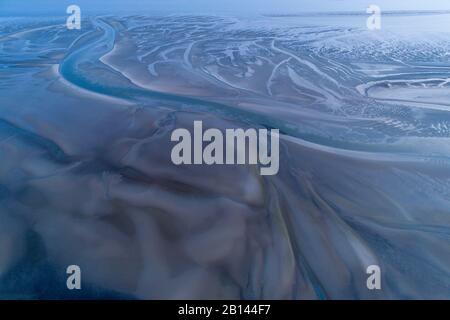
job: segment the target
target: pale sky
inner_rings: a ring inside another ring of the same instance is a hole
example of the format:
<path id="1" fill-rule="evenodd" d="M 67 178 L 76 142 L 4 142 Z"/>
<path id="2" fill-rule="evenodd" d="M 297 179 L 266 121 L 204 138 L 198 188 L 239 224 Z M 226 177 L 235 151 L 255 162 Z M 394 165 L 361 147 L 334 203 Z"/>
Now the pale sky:
<path id="1" fill-rule="evenodd" d="M 293 13 L 309 11 L 363 11 L 371 4 L 377 4 L 383 11 L 394 10 L 450 10 L 450 0 L 334 0 L 0 0 L 0 15 L 14 14 L 19 15 L 24 15 L 37 13 L 52 14 L 65 14 L 65 8 L 72 3 L 78 5 L 86 12 L 122 13 L 133 11 L 138 11 L 143 13 L 150 12 L 185 13 L 219 13 L 224 12 L 233 13 Z"/>

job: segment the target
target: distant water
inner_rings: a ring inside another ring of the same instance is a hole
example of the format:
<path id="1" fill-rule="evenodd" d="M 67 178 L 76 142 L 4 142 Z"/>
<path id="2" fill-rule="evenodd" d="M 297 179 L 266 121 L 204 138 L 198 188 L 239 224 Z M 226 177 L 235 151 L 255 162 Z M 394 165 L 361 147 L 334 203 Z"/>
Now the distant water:
<path id="1" fill-rule="evenodd" d="M 367 15 L 272 15 L 252 17 L 188 16 L 96 16 L 83 20 L 81 30 L 66 30 L 63 17 L 0 18 L 0 298 L 81 298 L 154 299 L 168 298 L 317 299 L 449 299 L 450 291 L 450 14 L 443 12 L 408 12 L 383 15 L 381 31 L 366 30 Z M 280 173 L 275 177 L 261 177 L 253 166 L 174 166 L 170 159 L 172 130 L 191 127 L 196 119 L 213 128 L 280 128 Z M 78 265 L 82 268 L 83 290 L 75 293 L 66 289 L 67 265 Z M 366 270 L 369 265 L 379 265 L 382 271 L 382 291 L 368 291 Z"/>

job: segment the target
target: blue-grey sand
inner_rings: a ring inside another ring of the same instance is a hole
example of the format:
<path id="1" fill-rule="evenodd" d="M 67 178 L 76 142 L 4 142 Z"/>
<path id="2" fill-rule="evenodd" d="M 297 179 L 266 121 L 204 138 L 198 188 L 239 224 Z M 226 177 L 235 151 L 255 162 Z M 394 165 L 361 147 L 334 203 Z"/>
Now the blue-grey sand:
<path id="1" fill-rule="evenodd" d="M 80 30 L 67 30 L 64 17 L 1 17 L 0 27 L 0 299 L 69 299 L 73 298 L 128 299 L 450 299 L 450 14 L 417 12 L 385 15 L 382 30 L 367 30 L 366 15 L 339 14 L 325 15 L 198 16 L 194 15 L 146 16 L 84 16 Z M 280 170 L 276 176 L 261 176 L 256 165 L 174 165 L 171 160 L 171 133 L 178 128 L 192 128 L 194 121 L 203 121 L 204 128 L 263 128 L 280 130 Z M 77 264 L 82 270 L 82 290 L 68 291 L 66 267 Z M 366 267 L 377 264 L 381 271 L 381 290 L 368 290 Z"/>

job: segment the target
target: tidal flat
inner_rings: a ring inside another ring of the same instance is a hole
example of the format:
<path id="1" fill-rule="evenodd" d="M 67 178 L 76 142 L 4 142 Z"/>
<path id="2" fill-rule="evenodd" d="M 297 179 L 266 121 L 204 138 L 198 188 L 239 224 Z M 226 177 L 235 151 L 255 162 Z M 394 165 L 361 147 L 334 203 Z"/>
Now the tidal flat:
<path id="1" fill-rule="evenodd" d="M 365 15 L 224 17 L 216 16 L 95 16 L 83 19 L 81 30 L 67 30 L 64 18 L 0 18 L 0 298 L 47 299 L 57 298 L 190 299 L 450 299 L 450 30 L 450 14 L 391 14 L 383 20 L 383 29 L 375 32 L 366 29 Z M 205 128 L 280 129 L 280 162 L 277 176 L 261 176 L 257 165 L 220 166 L 212 165 L 175 166 L 171 160 L 171 133 L 178 128 L 192 128 L 194 121 L 202 121 Z M 79 293 L 66 290 L 67 265 L 81 266 L 83 289 Z M 366 269 L 377 264 L 382 271 L 382 290 L 368 290 Z"/>

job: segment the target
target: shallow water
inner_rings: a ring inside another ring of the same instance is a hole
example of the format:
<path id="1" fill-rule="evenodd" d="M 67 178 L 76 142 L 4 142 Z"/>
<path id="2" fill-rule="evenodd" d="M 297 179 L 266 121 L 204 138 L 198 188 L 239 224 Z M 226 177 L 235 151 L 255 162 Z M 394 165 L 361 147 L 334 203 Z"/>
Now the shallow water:
<path id="1" fill-rule="evenodd" d="M 349 299 L 450 298 L 450 113 L 449 78 L 450 62 L 449 14 L 396 14 L 384 18 L 382 31 L 365 30 L 365 15 L 224 17 L 212 16 L 108 16 L 85 19 L 79 31 L 65 29 L 63 18 L 0 18 L 0 298 L 136 298 Z M 255 166 L 174 166 L 171 161 L 171 132 L 177 128 L 191 128 L 194 120 L 202 120 L 206 128 L 280 128 L 280 174 L 262 178 Z M 66 289 L 66 266 L 76 264 L 82 268 L 83 290 L 75 293 Z M 367 267 L 375 264 L 382 268 L 382 291 L 371 291 L 366 288 Z"/>

